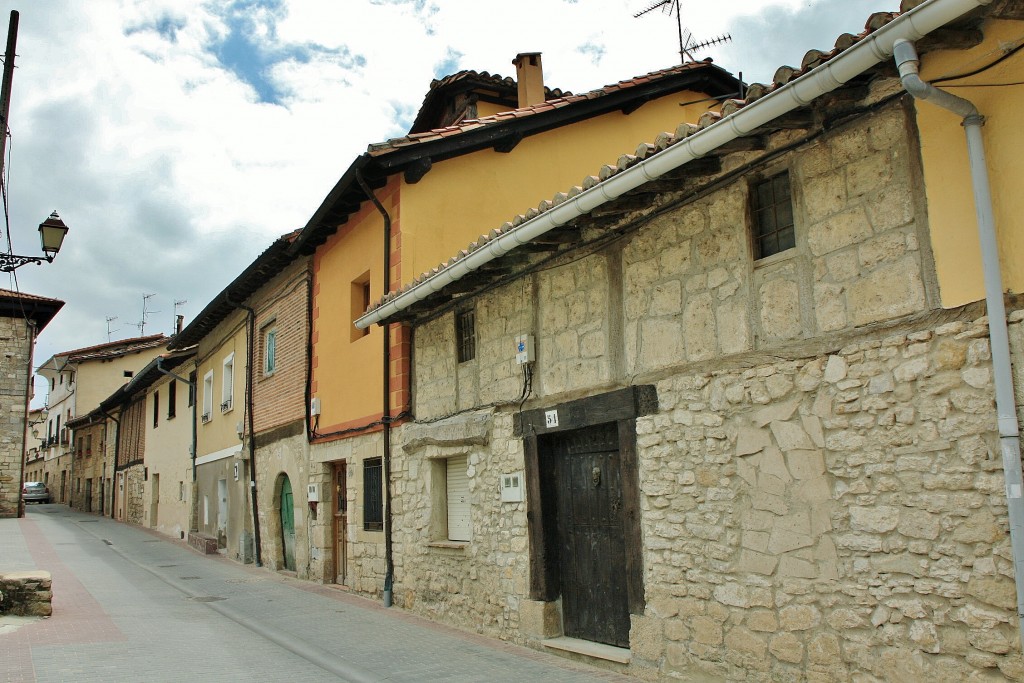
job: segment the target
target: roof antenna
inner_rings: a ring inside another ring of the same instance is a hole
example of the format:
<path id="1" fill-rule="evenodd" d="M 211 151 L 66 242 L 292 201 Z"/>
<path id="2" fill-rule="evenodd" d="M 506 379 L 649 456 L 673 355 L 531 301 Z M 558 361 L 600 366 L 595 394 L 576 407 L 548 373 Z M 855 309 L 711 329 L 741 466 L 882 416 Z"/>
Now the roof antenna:
<path id="1" fill-rule="evenodd" d="M 638 18 L 659 9 L 665 14 L 676 16 L 681 64 L 686 64 L 688 60 L 695 63 L 697 60 L 693 53 L 700 50 L 711 46 L 728 42 L 732 40 L 731 35 L 727 33 L 707 41 L 696 42 L 689 29 L 684 29 L 681 22 L 681 15 L 680 0 L 654 0 L 651 4 L 634 14 L 633 18 Z"/>
<path id="2" fill-rule="evenodd" d="M 119 331 L 120 327 L 116 330 L 112 330 L 110 323 L 118 319 L 118 316 L 107 316 L 106 318 L 108 343 L 111 341 L 111 337 L 113 332 Z"/>
<path id="3" fill-rule="evenodd" d="M 177 312 L 178 308 L 188 303 L 188 300 L 175 300 L 173 304 L 174 320 L 172 329 L 173 329 L 175 334 L 181 332 L 180 325 L 184 317 L 179 316 Z"/>
<path id="4" fill-rule="evenodd" d="M 147 323 L 147 317 L 153 313 L 159 313 L 159 311 L 149 311 L 147 307 L 148 305 L 148 300 L 156 295 L 155 293 L 153 294 L 142 294 L 143 303 L 142 319 L 136 325 L 139 329 L 139 335 L 144 337 L 144 328 Z"/>

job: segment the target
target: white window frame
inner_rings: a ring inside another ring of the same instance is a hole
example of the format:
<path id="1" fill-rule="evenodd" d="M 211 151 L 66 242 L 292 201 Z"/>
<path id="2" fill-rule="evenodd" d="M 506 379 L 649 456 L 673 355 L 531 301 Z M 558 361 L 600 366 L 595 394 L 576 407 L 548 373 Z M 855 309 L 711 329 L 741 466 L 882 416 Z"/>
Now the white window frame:
<path id="1" fill-rule="evenodd" d="M 203 406 L 202 421 L 204 424 L 210 422 L 212 418 L 213 390 L 214 373 L 212 369 L 204 375 L 203 382 Z"/>
<path id="2" fill-rule="evenodd" d="M 222 367 L 222 392 L 220 408 L 222 413 L 230 412 L 233 408 L 234 374 L 234 353 L 232 352 L 223 360 Z"/>
<path id="3" fill-rule="evenodd" d="M 274 374 L 276 370 L 277 353 L 277 329 L 275 325 L 265 329 L 263 337 L 263 372 L 264 376 L 270 376 Z"/>

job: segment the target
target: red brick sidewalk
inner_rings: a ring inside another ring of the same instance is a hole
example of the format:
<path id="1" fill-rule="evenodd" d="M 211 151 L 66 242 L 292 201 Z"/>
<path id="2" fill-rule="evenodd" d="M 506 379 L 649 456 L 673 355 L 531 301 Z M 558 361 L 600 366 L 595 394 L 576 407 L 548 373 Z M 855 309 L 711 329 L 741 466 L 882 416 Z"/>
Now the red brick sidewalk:
<path id="1" fill-rule="evenodd" d="M 0 638 L 0 676 L 5 683 L 33 683 L 36 679 L 32 656 L 32 646 L 125 641 L 127 637 L 114 623 L 68 567 L 61 562 L 51 544 L 44 539 L 35 522 L 26 518 L 16 520 L 36 567 L 50 572 L 52 576 L 53 596 L 53 616 L 30 624 Z"/>

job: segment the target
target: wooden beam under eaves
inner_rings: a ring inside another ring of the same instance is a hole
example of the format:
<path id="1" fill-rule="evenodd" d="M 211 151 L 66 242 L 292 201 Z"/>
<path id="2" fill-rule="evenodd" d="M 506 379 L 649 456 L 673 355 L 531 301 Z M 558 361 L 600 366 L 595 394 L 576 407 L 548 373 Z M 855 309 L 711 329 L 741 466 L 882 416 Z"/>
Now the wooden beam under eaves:
<path id="1" fill-rule="evenodd" d="M 512 134 L 506 136 L 497 141 L 492 148 L 499 153 L 510 153 L 523 139 L 523 135 L 521 131 L 517 131 Z"/>
<path id="2" fill-rule="evenodd" d="M 404 173 L 405 181 L 409 184 L 416 184 L 432 169 L 432 162 L 430 157 L 422 157 L 410 163 L 406 168 Z"/>

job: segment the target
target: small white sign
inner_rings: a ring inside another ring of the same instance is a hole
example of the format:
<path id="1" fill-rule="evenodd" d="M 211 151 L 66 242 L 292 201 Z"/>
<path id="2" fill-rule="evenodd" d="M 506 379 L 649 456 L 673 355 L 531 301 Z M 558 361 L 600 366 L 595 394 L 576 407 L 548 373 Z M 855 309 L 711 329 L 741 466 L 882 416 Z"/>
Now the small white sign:
<path id="1" fill-rule="evenodd" d="M 550 410 L 545 412 L 546 427 L 549 428 L 557 427 L 559 423 L 557 410 Z"/>

